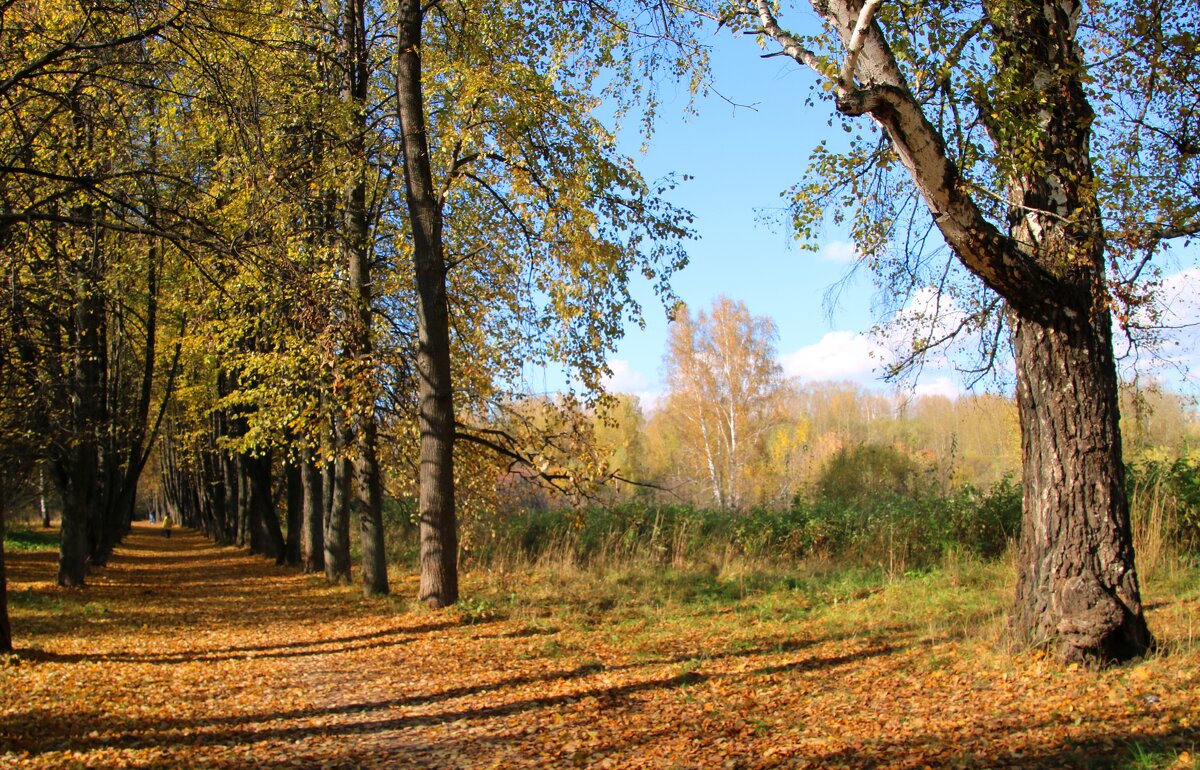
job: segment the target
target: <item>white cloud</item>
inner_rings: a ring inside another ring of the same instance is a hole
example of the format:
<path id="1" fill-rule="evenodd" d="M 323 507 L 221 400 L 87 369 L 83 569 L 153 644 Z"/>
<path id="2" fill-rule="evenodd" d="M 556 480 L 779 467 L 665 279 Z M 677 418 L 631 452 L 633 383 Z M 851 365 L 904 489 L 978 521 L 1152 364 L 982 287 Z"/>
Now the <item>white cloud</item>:
<path id="1" fill-rule="evenodd" d="M 841 263 L 851 263 L 857 261 L 859 254 L 854 243 L 840 240 L 836 240 L 825 244 L 821 249 L 819 253 L 820 259 L 830 262 Z"/>
<path id="2" fill-rule="evenodd" d="M 1166 277 L 1163 281 L 1160 301 L 1164 308 L 1163 323 L 1172 328 L 1200 324 L 1200 267 L 1194 267 Z M 1189 338 L 1195 337 L 1194 330 L 1185 332 Z"/>
<path id="3" fill-rule="evenodd" d="M 629 362 L 623 359 L 614 358 L 608 361 L 608 366 L 612 373 L 603 379 L 602 383 L 607 392 L 620 393 L 635 393 L 649 388 L 652 384 L 645 375 L 633 369 Z"/>
<path id="4" fill-rule="evenodd" d="M 962 394 L 962 390 L 956 382 L 949 376 L 939 376 L 926 381 L 918 381 L 914 389 L 916 396 L 942 396 L 955 400 Z"/>
<path id="5" fill-rule="evenodd" d="M 1154 300 L 1157 317 L 1140 307 L 1135 315 L 1135 321 L 1150 328 L 1149 333 L 1135 331 L 1135 336 L 1142 344 L 1135 355 L 1128 356 L 1121 364 L 1123 376 L 1128 379 L 1150 376 L 1161 381 L 1169 388 L 1179 388 L 1193 392 L 1200 389 L 1200 267 L 1192 267 L 1164 277 Z M 1116 347 L 1119 356 L 1126 352 L 1123 336 L 1118 332 Z"/>
<path id="6" fill-rule="evenodd" d="M 796 377 L 803 381 L 854 380 L 863 382 L 875 379 L 875 370 L 881 362 L 890 358 L 887 349 L 873 341 L 865 334 L 848 331 L 834 331 L 826 334 L 816 343 L 780 356 L 780 363 L 786 374 Z"/>

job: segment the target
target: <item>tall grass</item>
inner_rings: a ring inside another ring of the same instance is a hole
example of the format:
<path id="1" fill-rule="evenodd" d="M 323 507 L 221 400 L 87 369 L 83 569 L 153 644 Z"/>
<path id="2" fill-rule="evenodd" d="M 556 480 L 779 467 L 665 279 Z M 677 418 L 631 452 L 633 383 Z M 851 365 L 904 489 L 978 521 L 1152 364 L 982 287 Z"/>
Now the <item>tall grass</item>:
<path id="1" fill-rule="evenodd" d="M 925 490 L 884 493 L 858 500 L 798 497 L 789 508 L 781 510 L 758 508 L 743 512 L 697 509 L 690 506 L 632 503 L 572 510 L 521 510 L 464 523 L 465 556 L 471 565 L 488 568 L 555 565 L 561 569 L 586 569 L 637 562 L 677 568 L 693 564 L 726 571 L 738 562 L 775 563 L 813 558 L 884 571 L 891 576 L 938 565 L 951 550 L 992 558 L 1006 550 L 1020 520 L 1020 489 L 1007 478 L 985 492 L 968 486 L 943 494 Z"/>
<path id="2" fill-rule="evenodd" d="M 1172 568 L 1181 562 L 1194 559 L 1200 546 L 1200 457 L 1185 456 L 1171 461 L 1147 461 L 1130 466 L 1128 475 L 1132 530 L 1139 571 L 1148 574 L 1159 570 Z"/>

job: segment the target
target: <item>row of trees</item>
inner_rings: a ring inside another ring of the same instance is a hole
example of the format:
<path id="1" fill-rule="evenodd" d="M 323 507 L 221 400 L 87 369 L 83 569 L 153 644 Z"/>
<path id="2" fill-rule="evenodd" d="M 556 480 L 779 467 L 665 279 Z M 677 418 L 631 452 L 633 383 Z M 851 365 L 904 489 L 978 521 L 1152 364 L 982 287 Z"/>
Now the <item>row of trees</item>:
<path id="1" fill-rule="evenodd" d="M 382 524 L 381 435 L 417 482 L 423 556 L 421 599 L 437 607 L 457 599 L 453 445 L 460 438 L 516 455 L 524 437 L 475 431 L 470 419 L 519 402 L 522 367 L 529 361 L 562 361 L 588 386 L 600 381 L 605 356 L 626 321 L 641 313 L 628 294 L 629 281 L 644 276 L 666 291 L 666 279 L 681 263 L 688 216 L 666 204 L 614 148 L 614 138 L 592 114 L 601 85 L 631 105 L 638 97 L 633 32 L 589 10 L 403 2 L 394 7 L 365 0 L 244 2 L 53 3 L 27 0 L 2 5 L 0 46 L 0 246 L 5 271 L 0 406 L 5 471 L 27 480 L 39 464 L 49 470 L 62 502 L 61 586 L 83 586 L 89 566 L 102 566 L 131 520 L 139 480 L 158 446 L 159 505 L 214 535 L 343 579 L 349 576 L 350 511 L 358 511 L 363 587 L 368 594 L 388 591 Z M 286 541 L 272 502 L 282 471 L 291 503 Z"/>
<path id="2" fill-rule="evenodd" d="M 1086 9 L 1074 0 L 943 2 L 831 0 L 812 4 L 825 27 L 808 34 L 783 27 L 787 8 L 762 0 L 681 5 L 665 2 L 497 4 L 290 0 L 267 3 L 138 0 L 113 6 L 21 0 L 0 6 L 0 134 L 0 249 L 4 257 L 2 443 L 6 457 L 46 461 L 64 503 L 60 584 L 82 585 L 88 564 L 102 564 L 126 524 L 156 437 L 166 436 L 164 499 L 201 523 L 287 557 L 281 530 L 263 506 L 268 453 L 320 492 L 325 555 L 341 556 L 351 508 L 359 508 L 365 592 L 387 591 L 379 521 L 381 435 L 418 480 L 423 599 L 436 607 L 455 601 L 455 441 L 490 448 L 559 483 L 579 438 L 566 414 L 547 420 L 513 407 L 524 362 L 563 361 L 586 387 L 600 384 L 611 342 L 637 309 L 625 289 L 638 273 L 660 282 L 681 264 L 688 219 L 645 184 L 591 112 L 602 92 L 623 110 L 640 101 L 652 118 L 656 76 L 702 78 L 708 25 L 750 35 L 814 73 L 854 137 L 845 151 L 822 145 L 792 199 L 796 231 L 810 236 L 830 210 L 848 218 L 865 263 L 901 295 L 934 287 L 955 322 L 912 320 L 914 357 L 963 330 L 978 332 L 986 364 L 1009 339 L 1015 359 L 1026 513 L 1012 635 L 1029 644 L 1055 644 L 1065 658 L 1128 658 L 1149 648 L 1133 560 L 1122 462 L 1112 317 L 1133 334 L 1153 293 L 1152 259 L 1173 239 L 1198 234 L 1195 71 L 1200 24 L 1184 3 L 1113 0 Z M 687 376 L 705 410 L 686 416 L 702 437 L 712 494 L 729 506 L 743 504 L 747 434 L 729 411 L 761 409 L 764 395 L 726 372 L 724 381 Z M 724 340 L 683 334 L 674 357 L 677 375 L 712 373 Z M 316 563 L 315 531 L 304 561 Z"/>

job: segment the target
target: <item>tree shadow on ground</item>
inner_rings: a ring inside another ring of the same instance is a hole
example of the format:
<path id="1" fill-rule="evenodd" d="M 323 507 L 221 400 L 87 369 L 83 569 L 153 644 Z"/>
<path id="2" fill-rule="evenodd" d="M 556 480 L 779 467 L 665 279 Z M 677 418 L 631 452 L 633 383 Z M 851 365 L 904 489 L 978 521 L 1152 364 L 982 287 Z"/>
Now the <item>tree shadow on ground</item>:
<path id="1" fill-rule="evenodd" d="M 300 740 L 306 738 L 372 734 L 459 722 L 475 722 L 564 706 L 588 698 L 595 698 L 606 708 L 615 707 L 634 695 L 747 675 L 690 671 L 614 685 L 601 683 L 551 695 L 505 701 L 507 691 L 520 687 L 564 681 L 584 680 L 613 670 L 597 665 L 585 665 L 572 669 L 517 677 L 423 694 L 303 709 L 188 719 L 170 717 L 153 720 L 121 720 L 96 711 L 65 718 L 55 712 L 13 714 L 0 721 L 0 736 L 8 734 L 12 750 L 36 754 L 63 749 L 78 751 L 105 748 L 187 745 L 192 746 L 250 746 L 264 742 Z M 810 658 L 788 665 L 788 670 L 823 670 L 895 652 L 895 648 L 877 648 L 840 656 Z M 491 693 L 498 695 L 494 702 L 431 713 L 371 718 L 394 709 L 423 707 L 445 701 L 476 697 Z M 344 716 L 369 718 L 313 724 L 313 720 Z M 19 734 L 23 725 L 38 726 L 24 741 Z M 642 662 L 640 668 L 663 665 L 655 662 Z M 770 666 L 749 673 L 771 673 Z M 736 655 L 753 655 L 755 651 L 742 651 Z"/>

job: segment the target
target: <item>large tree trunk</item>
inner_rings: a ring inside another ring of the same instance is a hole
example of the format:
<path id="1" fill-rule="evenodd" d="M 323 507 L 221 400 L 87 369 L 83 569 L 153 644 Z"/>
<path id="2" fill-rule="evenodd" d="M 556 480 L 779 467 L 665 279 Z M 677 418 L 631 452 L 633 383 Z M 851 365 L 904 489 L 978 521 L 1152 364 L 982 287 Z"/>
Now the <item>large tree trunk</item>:
<path id="1" fill-rule="evenodd" d="M 1061 316 L 1057 325 L 1043 325 L 1027 319 L 1016 319 L 1015 342 L 1018 371 L 1017 399 L 1021 426 L 1024 475 L 1024 513 L 1019 550 L 1017 594 L 1009 620 L 1015 642 L 1026 645 L 1053 644 L 1063 659 L 1125 660 L 1145 653 L 1151 642 L 1141 605 L 1131 537 L 1120 442 L 1117 383 L 1111 343 L 1111 327 L 1107 311 L 1099 311 L 1094 318 Z"/>
<path id="2" fill-rule="evenodd" d="M 837 30 L 848 50 L 847 63 L 835 85 L 838 109 L 848 115 L 870 114 L 883 128 L 944 237 L 964 265 L 1006 300 L 1014 329 L 1025 476 L 1025 501 L 1017 595 L 1009 626 L 1017 643 L 1054 646 L 1066 659 L 1122 660 L 1143 653 L 1150 643 L 1138 592 L 1123 475 L 1105 267 L 1105 237 L 1089 150 L 1093 114 L 1081 80 L 1085 67 L 1075 34 L 1083 8 L 1079 0 L 982 0 L 985 31 L 1003 68 L 978 95 L 979 119 L 997 146 L 1009 198 L 1007 235 L 982 214 L 940 134 L 908 87 L 880 25 L 859 14 L 865 6 L 851 0 L 814 0 L 813 6 Z M 778 26 L 768 0 L 753 0 L 763 27 L 798 61 L 820 71 L 820 59 Z"/>
<path id="3" fill-rule="evenodd" d="M 421 81 L 420 43 L 423 18 L 420 0 L 402 0 L 398 12 L 397 39 L 397 103 L 403 137 L 406 194 L 413 240 L 418 323 L 418 348 L 417 361 L 420 441 L 419 462 L 420 600 L 432 607 L 446 607 L 458 600 L 457 531 L 454 496 L 453 446 L 455 430 L 445 263 L 442 236 L 442 210 L 433 187 Z"/>
<path id="4" fill-rule="evenodd" d="M 1120 440 L 1117 383 L 1105 273 L 1105 236 L 1089 150 L 1093 112 L 1081 82 L 1082 58 L 1071 31 L 1082 8 L 1077 0 L 1007 0 L 985 6 L 992 22 L 997 50 L 1019 86 L 993 97 L 995 110 L 988 126 L 1001 149 L 1016 159 L 1033 155 L 1036 161 L 1015 161 L 1009 184 L 1011 238 L 1023 255 L 1053 279 L 1008 299 L 1013 312 L 1024 473 L 1024 503 L 1017 592 L 1009 623 L 1014 638 L 1019 644 L 1052 645 L 1063 659 L 1123 660 L 1143 654 L 1150 644 L 1136 577 Z"/>

